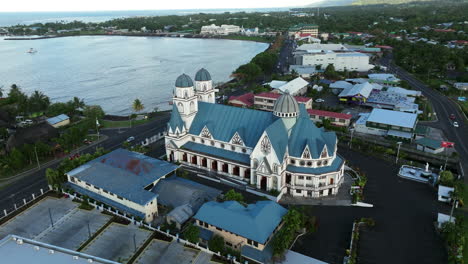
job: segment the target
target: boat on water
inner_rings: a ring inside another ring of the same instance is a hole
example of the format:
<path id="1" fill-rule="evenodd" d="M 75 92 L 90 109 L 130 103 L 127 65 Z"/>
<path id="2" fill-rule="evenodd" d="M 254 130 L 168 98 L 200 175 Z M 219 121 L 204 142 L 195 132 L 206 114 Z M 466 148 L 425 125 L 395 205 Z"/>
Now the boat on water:
<path id="1" fill-rule="evenodd" d="M 37 53 L 37 50 L 36 50 L 32 48 L 30 48 L 30 49 L 26 52 L 31 54 L 32 53 Z"/>

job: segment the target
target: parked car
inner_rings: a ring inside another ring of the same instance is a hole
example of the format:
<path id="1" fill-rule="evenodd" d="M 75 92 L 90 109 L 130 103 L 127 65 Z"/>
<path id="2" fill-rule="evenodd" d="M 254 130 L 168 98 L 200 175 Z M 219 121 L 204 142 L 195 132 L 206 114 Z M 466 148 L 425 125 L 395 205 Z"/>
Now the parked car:
<path id="1" fill-rule="evenodd" d="M 128 138 L 127 138 L 126 142 L 131 142 L 135 140 L 136 139 L 132 136 Z"/>
<path id="2" fill-rule="evenodd" d="M 83 143 L 88 144 L 88 145 L 92 143 L 92 141 L 87 139 L 85 139 L 84 138 Z"/>
<path id="3" fill-rule="evenodd" d="M 26 125 L 32 125 L 33 123 L 33 121 L 29 119 L 28 119 L 24 121 Z"/>
<path id="4" fill-rule="evenodd" d="M 314 101 L 317 103 L 322 103 L 326 100 L 319 98 Z"/>
<path id="5" fill-rule="evenodd" d="M 456 118 L 454 114 L 450 114 L 449 118 L 452 120 L 456 120 L 454 119 Z"/>

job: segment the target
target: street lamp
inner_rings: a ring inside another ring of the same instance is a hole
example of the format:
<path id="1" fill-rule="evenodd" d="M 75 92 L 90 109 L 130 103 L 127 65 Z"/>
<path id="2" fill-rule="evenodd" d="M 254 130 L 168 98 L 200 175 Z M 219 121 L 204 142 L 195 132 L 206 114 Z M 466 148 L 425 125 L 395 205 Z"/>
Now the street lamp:
<path id="1" fill-rule="evenodd" d="M 397 150 L 396 161 L 396 165 L 398 163 L 399 153 L 402 142 L 397 142 L 398 147 Z"/>
<path id="2" fill-rule="evenodd" d="M 350 129 L 351 133 L 351 138 L 349 144 L 349 148 L 352 149 L 352 144 L 353 136 L 355 129 L 352 128 Z"/>

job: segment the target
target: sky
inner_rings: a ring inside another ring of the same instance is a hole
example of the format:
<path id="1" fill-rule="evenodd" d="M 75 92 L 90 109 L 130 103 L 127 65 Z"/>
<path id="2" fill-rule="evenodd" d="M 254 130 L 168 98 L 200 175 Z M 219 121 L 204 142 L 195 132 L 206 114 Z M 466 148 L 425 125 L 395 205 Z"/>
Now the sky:
<path id="1" fill-rule="evenodd" d="M 319 0 L 236 0 L 232 1 L 222 0 L 133 0 L 14 0 L 12 1 L 4 0 L 0 6 L 0 12 L 34 12 L 57 11 L 96 11 L 119 10 L 156 10 L 179 9 L 216 9 L 239 8 L 263 8 L 286 7 L 297 7 L 307 5 Z"/>

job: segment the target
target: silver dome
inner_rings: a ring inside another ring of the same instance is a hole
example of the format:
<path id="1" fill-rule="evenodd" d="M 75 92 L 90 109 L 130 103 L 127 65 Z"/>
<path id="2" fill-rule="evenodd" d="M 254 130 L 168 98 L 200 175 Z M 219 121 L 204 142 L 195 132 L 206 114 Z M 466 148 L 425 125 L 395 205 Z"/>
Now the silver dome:
<path id="1" fill-rule="evenodd" d="M 296 117 L 298 116 L 300 111 L 298 103 L 292 95 L 290 95 L 288 90 L 286 90 L 276 101 L 274 105 L 273 110 L 274 115 L 278 116 L 279 117 Z"/>

